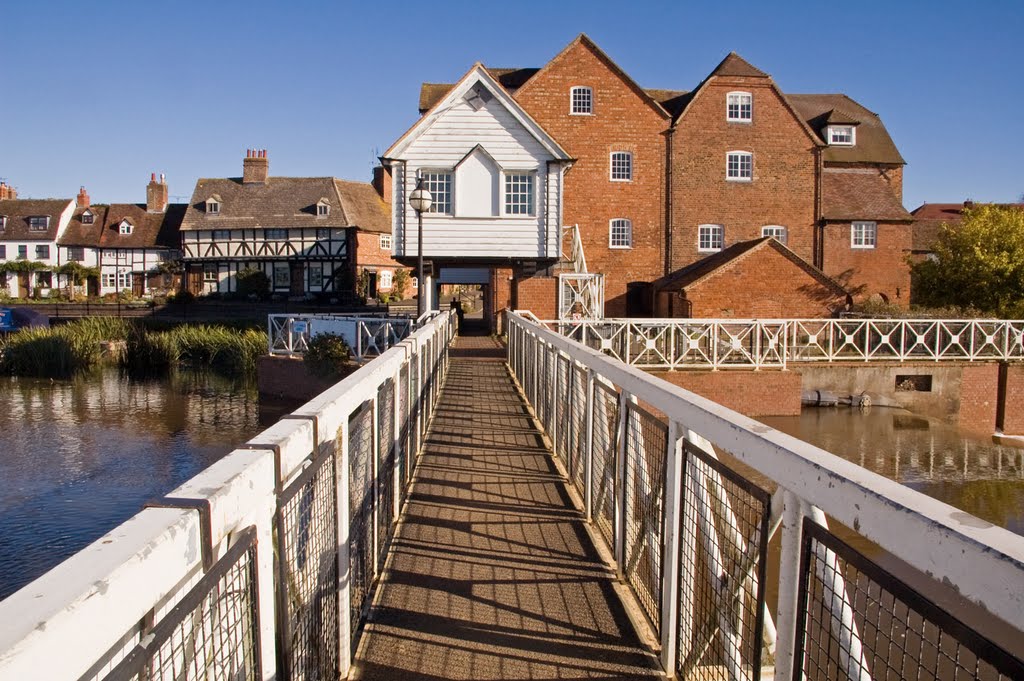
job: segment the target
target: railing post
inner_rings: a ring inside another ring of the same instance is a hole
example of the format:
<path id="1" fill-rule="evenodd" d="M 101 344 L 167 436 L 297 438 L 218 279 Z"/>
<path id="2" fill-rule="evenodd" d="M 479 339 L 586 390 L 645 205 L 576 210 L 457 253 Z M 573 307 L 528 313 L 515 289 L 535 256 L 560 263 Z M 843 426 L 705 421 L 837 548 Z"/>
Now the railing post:
<path id="1" fill-rule="evenodd" d="M 405 466 L 405 459 L 408 455 L 401 440 L 401 412 L 400 408 L 401 370 L 400 366 L 394 373 L 392 379 L 392 397 L 391 401 L 392 411 L 390 416 L 392 420 L 393 484 L 393 499 L 392 520 L 397 520 L 400 513 L 401 500 L 404 495 L 403 484 L 403 470 Z"/>
<path id="2" fill-rule="evenodd" d="M 595 400 L 595 372 L 591 369 L 587 369 L 586 398 L 586 417 L 584 451 L 584 504 L 585 518 L 587 522 L 592 522 L 593 500 L 593 439 Z"/>
<path id="3" fill-rule="evenodd" d="M 616 443 L 615 480 L 614 553 L 617 575 L 623 579 L 626 557 L 626 502 L 625 485 L 627 469 L 628 425 L 629 403 L 635 403 L 635 398 L 624 389 L 619 395 L 619 408 Z"/>
<path id="4" fill-rule="evenodd" d="M 350 527 L 350 505 L 349 420 L 346 412 L 338 430 L 336 464 L 335 470 L 337 490 L 336 501 L 337 533 L 338 587 L 339 658 L 338 663 L 340 678 L 347 678 L 352 660 L 351 592 Z"/>
<path id="5" fill-rule="evenodd" d="M 371 486 L 370 492 L 373 501 L 371 515 L 373 555 L 372 559 L 373 575 L 379 574 L 379 555 L 380 543 L 379 530 L 380 500 L 379 478 L 380 450 L 380 422 L 378 393 L 371 398 L 371 449 L 372 455 L 370 460 Z"/>
<path id="6" fill-rule="evenodd" d="M 680 533 L 680 516 L 682 508 L 683 483 L 683 445 L 682 428 L 678 422 L 672 421 L 669 425 L 664 482 L 664 511 L 662 553 L 661 602 L 660 624 L 661 638 L 661 662 L 668 677 L 673 677 L 677 664 L 678 642 L 676 627 L 679 616 Z"/>
<path id="7" fill-rule="evenodd" d="M 794 659 L 797 637 L 803 635 L 796 631 L 800 576 L 802 524 L 804 514 L 803 503 L 798 496 L 786 489 L 783 495 L 783 506 L 777 614 L 777 639 L 775 661 L 776 678 L 791 679 L 797 666 L 802 665 L 802 661 Z"/>

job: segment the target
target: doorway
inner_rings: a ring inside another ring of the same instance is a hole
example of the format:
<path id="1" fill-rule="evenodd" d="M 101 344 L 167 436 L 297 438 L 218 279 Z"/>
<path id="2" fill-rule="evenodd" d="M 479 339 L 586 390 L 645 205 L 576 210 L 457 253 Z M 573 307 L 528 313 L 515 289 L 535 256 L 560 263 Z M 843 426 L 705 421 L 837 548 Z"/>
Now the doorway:
<path id="1" fill-rule="evenodd" d="M 305 292 L 304 278 L 305 272 L 304 264 L 300 262 L 292 262 L 290 268 L 290 287 L 289 292 L 291 296 L 302 296 Z"/>
<path id="2" fill-rule="evenodd" d="M 30 273 L 26 272 L 21 272 L 17 274 L 17 298 L 27 298 L 29 295 L 29 279 Z"/>
<path id="3" fill-rule="evenodd" d="M 137 298 L 143 297 L 145 293 L 145 273 L 132 273 L 132 295 Z"/>

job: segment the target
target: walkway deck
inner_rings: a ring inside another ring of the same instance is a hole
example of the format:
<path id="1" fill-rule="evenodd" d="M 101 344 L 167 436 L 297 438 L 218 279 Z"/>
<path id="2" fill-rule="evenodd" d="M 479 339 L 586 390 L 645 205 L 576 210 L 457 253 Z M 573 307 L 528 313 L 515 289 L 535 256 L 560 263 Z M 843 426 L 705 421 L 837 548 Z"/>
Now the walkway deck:
<path id="1" fill-rule="evenodd" d="M 614 575 L 605 567 L 588 536 L 580 513 L 573 507 L 563 481 L 503 363 L 504 349 L 490 338 L 461 337 L 453 350 L 450 369 L 420 461 L 408 504 L 391 551 L 384 582 L 368 620 L 358 654 L 354 678 L 396 681 L 406 679 L 624 679 L 660 676 L 653 656 L 639 641 L 613 587 Z"/>

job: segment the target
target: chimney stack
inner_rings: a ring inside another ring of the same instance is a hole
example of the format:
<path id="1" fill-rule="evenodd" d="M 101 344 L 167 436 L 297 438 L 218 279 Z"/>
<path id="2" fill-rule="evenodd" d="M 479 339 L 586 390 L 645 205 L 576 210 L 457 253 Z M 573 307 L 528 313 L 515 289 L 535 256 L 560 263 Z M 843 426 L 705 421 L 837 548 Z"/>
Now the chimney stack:
<path id="1" fill-rule="evenodd" d="M 90 204 L 90 198 L 84 186 L 81 186 L 80 191 L 78 194 L 76 202 L 78 208 L 83 209 L 89 208 Z"/>
<path id="2" fill-rule="evenodd" d="M 373 168 L 373 175 L 372 184 L 375 189 L 384 202 L 389 205 L 392 203 L 392 176 L 389 168 L 378 165 Z"/>
<path id="3" fill-rule="evenodd" d="M 163 173 L 157 181 L 156 173 L 151 173 L 151 180 L 147 186 L 147 212 L 154 213 L 162 213 L 166 211 L 168 200 L 168 189 Z"/>
<path id="4" fill-rule="evenodd" d="M 266 184 L 269 173 L 269 162 L 266 149 L 260 150 L 248 149 L 243 164 L 243 183 L 257 183 Z"/>
<path id="5" fill-rule="evenodd" d="M 972 199 L 968 199 L 963 202 L 963 208 L 966 209 L 970 209 L 974 207 L 974 202 Z"/>
<path id="6" fill-rule="evenodd" d="M 15 200 L 17 197 L 17 192 L 13 186 L 9 185 L 4 182 L 0 181 L 0 200 Z"/>

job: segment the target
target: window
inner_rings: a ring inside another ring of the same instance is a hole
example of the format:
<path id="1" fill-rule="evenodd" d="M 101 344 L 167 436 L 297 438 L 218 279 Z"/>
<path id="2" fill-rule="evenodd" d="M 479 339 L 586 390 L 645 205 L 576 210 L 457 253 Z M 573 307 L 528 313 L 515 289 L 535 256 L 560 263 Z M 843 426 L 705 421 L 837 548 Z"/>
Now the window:
<path id="1" fill-rule="evenodd" d="M 7 221 L 7 216 L 0 215 L 0 230 L 4 230 L 6 229 Z"/>
<path id="2" fill-rule="evenodd" d="M 29 231 L 39 232 L 47 230 L 49 223 L 49 216 L 37 216 L 35 217 L 29 217 Z"/>
<path id="3" fill-rule="evenodd" d="M 36 272 L 36 285 L 43 288 L 52 288 L 52 272 L 45 271 L 47 272 Z"/>
<path id="4" fill-rule="evenodd" d="M 877 235 L 877 226 L 875 222 L 865 221 L 854 221 L 851 226 L 851 247 L 857 249 L 871 249 L 876 247 Z"/>
<path id="5" fill-rule="evenodd" d="M 0 244 L 0 260 L 5 260 L 7 256 L 6 251 L 6 245 Z"/>
<path id="6" fill-rule="evenodd" d="M 412 290 L 418 290 L 418 278 L 414 276 L 410 278 L 411 286 Z"/>
<path id="7" fill-rule="evenodd" d="M 44 260 L 49 259 L 50 255 L 50 245 L 37 245 L 35 249 L 35 256 L 37 260 Z"/>
<path id="8" fill-rule="evenodd" d="M 390 270 L 381 270 L 379 274 L 378 288 L 383 289 L 391 289 L 393 284 L 393 272 Z"/>
<path id="9" fill-rule="evenodd" d="M 505 175 L 505 214 L 510 215 L 532 215 L 534 211 L 534 182 L 532 173 L 510 173 Z"/>
<path id="10" fill-rule="evenodd" d="M 27 245 L 18 245 L 18 259 L 24 260 L 28 258 L 28 249 Z"/>
<path id="11" fill-rule="evenodd" d="M 780 243 L 785 244 L 787 243 L 787 232 L 785 227 L 774 225 L 762 226 L 761 233 L 761 237 L 775 237 Z"/>
<path id="12" fill-rule="evenodd" d="M 828 143 L 831 145 L 836 145 L 853 146 L 855 143 L 855 127 L 851 125 L 844 125 L 842 126 L 834 125 L 828 127 Z"/>
<path id="13" fill-rule="evenodd" d="M 309 285 L 310 289 L 322 289 L 323 285 L 323 270 L 321 266 L 317 264 L 312 266 L 309 270 Z"/>
<path id="14" fill-rule="evenodd" d="M 733 151 L 727 154 L 727 180 L 736 181 L 748 182 L 752 180 L 752 154 L 748 152 Z"/>
<path id="15" fill-rule="evenodd" d="M 84 247 L 68 247 L 68 260 L 76 262 L 83 262 L 85 259 Z"/>
<path id="16" fill-rule="evenodd" d="M 324 217 L 330 215 L 330 205 L 322 200 L 316 205 L 317 217 Z"/>
<path id="17" fill-rule="evenodd" d="M 218 265 L 209 264 L 204 266 L 203 275 L 203 281 L 208 282 L 217 283 L 219 280 Z"/>
<path id="18" fill-rule="evenodd" d="M 631 248 L 632 244 L 632 237 L 631 220 L 621 218 L 619 219 L 614 219 L 610 221 L 609 243 L 609 248 Z"/>
<path id="19" fill-rule="evenodd" d="M 380 249 L 388 251 L 392 249 L 392 234 L 380 234 L 379 237 L 379 245 Z"/>
<path id="20" fill-rule="evenodd" d="M 82 213 L 81 220 L 82 224 L 90 225 L 94 223 L 94 215 L 91 211 L 87 210 Z"/>
<path id="21" fill-rule="evenodd" d="M 214 230 L 212 233 L 212 239 L 216 241 L 225 241 L 230 240 L 230 230 Z"/>
<path id="22" fill-rule="evenodd" d="M 116 273 L 103 273 L 101 276 L 101 288 L 110 289 L 122 290 L 130 288 L 130 272 L 118 272 Z"/>
<path id="23" fill-rule="evenodd" d="M 613 152 L 611 155 L 611 162 L 610 179 L 613 181 L 631 181 L 633 178 L 633 155 L 629 152 Z"/>
<path id="24" fill-rule="evenodd" d="M 274 263 L 273 268 L 273 284 L 275 288 L 286 288 L 290 287 L 290 266 L 286 263 Z"/>
<path id="25" fill-rule="evenodd" d="M 101 276 L 101 287 L 105 289 L 116 288 L 116 281 L 114 273 L 103 273 Z"/>
<path id="26" fill-rule="evenodd" d="M 220 202 L 219 197 L 212 197 L 207 200 L 206 205 L 206 210 L 207 214 L 214 215 L 219 215 L 220 211 Z"/>
<path id="27" fill-rule="evenodd" d="M 133 230 L 133 226 L 131 222 L 126 219 L 121 221 L 119 225 L 119 233 L 122 235 L 130 235 Z"/>
<path id="28" fill-rule="evenodd" d="M 318 228 L 316 231 L 316 239 L 329 239 L 331 236 L 331 230 L 328 228 Z"/>
<path id="29" fill-rule="evenodd" d="M 698 227 L 698 251 L 703 252 L 714 252 L 722 250 L 724 243 L 724 226 L 715 224 L 705 224 Z"/>
<path id="30" fill-rule="evenodd" d="M 731 92 L 727 94 L 727 121 L 734 122 L 746 122 L 748 123 L 752 121 L 752 95 L 747 92 Z"/>
<path id="31" fill-rule="evenodd" d="M 287 240 L 287 230 L 283 229 L 278 228 L 274 229 L 264 229 L 264 240 L 268 241 L 277 240 Z"/>
<path id="32" fill-rule="evenodd" d="M 452 172 L 436 171 L 434 172 L 424 172 L 420 175 L 424 181 L 423 186 L 431 193 L 433 201 L 428 213 L 447 214 L 452 214 Z"/>
<path id="33" fill-rule="evenodd" d="M 574 115 L 589 115 L 593 113 L 593 95 L 591 87 L 572 87 L 570 93 L 571 104 L 570 113 Z"/>

